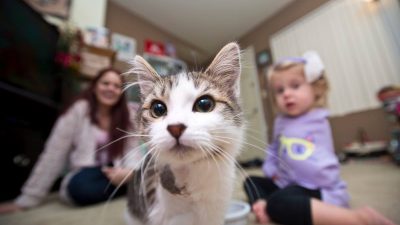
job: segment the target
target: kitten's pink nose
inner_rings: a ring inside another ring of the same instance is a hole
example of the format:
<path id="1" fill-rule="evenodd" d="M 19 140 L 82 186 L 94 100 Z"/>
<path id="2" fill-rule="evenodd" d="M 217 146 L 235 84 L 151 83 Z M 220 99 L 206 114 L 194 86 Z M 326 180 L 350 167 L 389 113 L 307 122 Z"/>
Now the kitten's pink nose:
<path id="1" fill-rule="evenodd" d="M 168 125 L 167 128 L 167 129 L 173 137 L 174 137 L 178 140 L 179 138 L 182 134 L 186 128 L 187 127 L 183 124 L 176 124 L 172 125 Z"/>

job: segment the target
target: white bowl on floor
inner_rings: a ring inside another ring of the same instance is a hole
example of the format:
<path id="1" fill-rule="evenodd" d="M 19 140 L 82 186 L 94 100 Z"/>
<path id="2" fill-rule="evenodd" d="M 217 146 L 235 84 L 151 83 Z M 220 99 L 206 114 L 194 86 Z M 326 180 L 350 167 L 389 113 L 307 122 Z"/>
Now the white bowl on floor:
<path id="1" fill-rule="evenodd" d="M 229 206 L 225 216 L 225 225 L 247 225 L 248 219 L 248 215 L 250 211 L 250 207 L 248 203 L 241 201 L 236 200 L 232 200 Z"/>

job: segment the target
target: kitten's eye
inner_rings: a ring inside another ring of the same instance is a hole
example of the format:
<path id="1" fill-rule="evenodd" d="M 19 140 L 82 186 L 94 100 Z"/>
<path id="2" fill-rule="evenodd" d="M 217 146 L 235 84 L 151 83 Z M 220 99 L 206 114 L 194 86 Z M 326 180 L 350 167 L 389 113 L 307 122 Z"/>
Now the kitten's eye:
<path id="1" fill-rule="evenodd" d="M 205 95 L 197 99 L 193 107 L 193 111 L 198 112 L 210 112 L 214 109 L 215 105 L 215 102 L 213 98 L 209 96 Z"/>
<path id="2" fill-rule="evenodd" d="M 163 102 L 159 101 L 155 101 L 151 104 L 150 111 L 152 116 L 156 118 L 159 117 L 163 116 L 167 114 L 167 108 Z"/>

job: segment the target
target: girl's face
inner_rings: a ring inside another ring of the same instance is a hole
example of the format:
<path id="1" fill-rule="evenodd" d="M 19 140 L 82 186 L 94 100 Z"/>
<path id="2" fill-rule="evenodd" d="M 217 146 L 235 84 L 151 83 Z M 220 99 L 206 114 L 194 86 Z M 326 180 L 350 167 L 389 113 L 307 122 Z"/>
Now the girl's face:
<path id="1" fill-rule="evenodd" d="M 286 70 L 276 72 L 271 79 L 272 87 L 277 106 L 280 112 L 290 116 L 298 116 L 310 110 L 313 106 L 315 98 L 315 94 L 311 85 L 307 82 L 303 73 L 303 67 L 299 65 L 290 68 Z"/>
<path id="2" fill-rule="evenodd" d="M 106 107 L 111 107 L 115 105 L 118 101 L 122 93 L 122 81 L 119 75 L 116 73 L 112 71 L 108 71 L 99 79 L 95 87 L 95 95 L 97 99 L 99 104 Z"/>

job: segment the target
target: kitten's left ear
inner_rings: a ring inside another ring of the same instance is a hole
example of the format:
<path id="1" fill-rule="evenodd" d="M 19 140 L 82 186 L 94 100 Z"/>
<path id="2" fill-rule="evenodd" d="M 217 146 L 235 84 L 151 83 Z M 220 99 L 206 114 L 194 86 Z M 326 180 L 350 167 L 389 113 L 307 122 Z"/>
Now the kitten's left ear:
<path id="1" fill-rule="evenodd" d="M 145 59 L 140 56 L 136 55 L 134 59 L 132 65 L 133 63 L 133 67 L 130 72 L 134 73 L 134 74 L 138 75 L 138 80 L 140 88 L 140 93 L 143 95 L 147 95 L 153 89 L 154 85 L 159 78 L 160 80 L 160 77 L 155 70 Z"/>
<path id="2" fill-rule="evenodd" d="M 228 88 L 233 88 L 234 93 L 238 97 L 240 93 L 240 85 L 239 87 L 241 69 L 240 60 L 240 48 L 238 44 L 234 42 L 231 42 L 224 46 L 216 56 L 205 72 L 207 74 L 218 77 L 218 79 L 222 84 Z"/>

